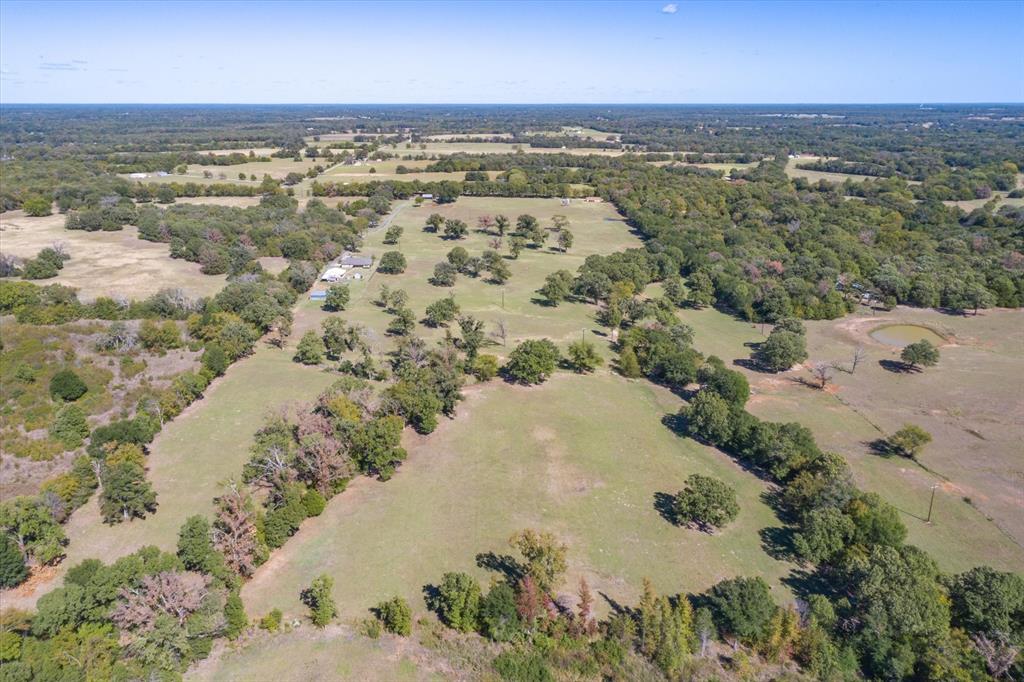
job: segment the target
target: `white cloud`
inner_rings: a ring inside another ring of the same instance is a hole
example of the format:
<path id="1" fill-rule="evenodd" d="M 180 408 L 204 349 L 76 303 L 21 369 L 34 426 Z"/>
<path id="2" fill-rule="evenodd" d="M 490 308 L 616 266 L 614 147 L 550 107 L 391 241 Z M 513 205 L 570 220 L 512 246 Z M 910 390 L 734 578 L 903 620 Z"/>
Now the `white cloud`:
<path id="1" fill-rule="evenodd" d="M 678 9 L 678 5 L 675 3 L 669 3 L 662 7 L 661 12 L 667 14 L 673 14 L 677 13 Z"/>

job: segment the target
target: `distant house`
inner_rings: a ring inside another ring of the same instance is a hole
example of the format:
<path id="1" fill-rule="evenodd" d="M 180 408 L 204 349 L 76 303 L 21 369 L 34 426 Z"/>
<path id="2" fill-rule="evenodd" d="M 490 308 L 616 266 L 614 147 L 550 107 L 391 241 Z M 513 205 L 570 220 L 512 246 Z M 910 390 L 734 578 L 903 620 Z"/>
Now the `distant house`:
<path id="1" fill-rule="evenodd" d="M 334 266 L 327 268 L 321 276 L 321 281 L 335 282 L 343 279 L 348 269 L 345 268 Z"/>
<path id="2" fill-rule="evenodd" d="M 349 255 L 344 255 L 338 262 L 339 265 L 345 268 L 370 268 L 373 264 L 373 259 L 365 256 Z"/>
<path id="3" fill-rule="evenodd" d="M 429 193 L 422 193 L 421 195 L 420 193 L 420 198 L 427 200 L 431 200 L 434 198 L 433 194 Z"/>
<path id="4" fill-rule="evenodd" d="M 142 172 L 136 172 L 130 174 L 129 177 L 133 179 L 140 179 L 147 178 L 149 174 Z"/>
<path id="5" fill-rule="evenodd" d="M 316 301 L 321 300 L 326 300 L 327 291 L 313 291 L 310 295 L 310 300 Z"/>

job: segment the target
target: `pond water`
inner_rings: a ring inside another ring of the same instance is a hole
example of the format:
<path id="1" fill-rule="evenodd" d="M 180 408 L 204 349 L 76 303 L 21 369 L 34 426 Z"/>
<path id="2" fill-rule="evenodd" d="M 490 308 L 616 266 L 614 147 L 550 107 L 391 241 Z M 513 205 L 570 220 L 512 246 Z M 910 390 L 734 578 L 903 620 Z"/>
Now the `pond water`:
<path id="1" fill-rule="evenodd" d="M 903 324 L 905 325 L 893 325 L 881 327 L 872 331 L 869 335 L 875 340 L 885 344 L 901 348 L 913 343 L 926 339 L 936 346 L 945 343 L 945 339 L 927 327 Z"/>

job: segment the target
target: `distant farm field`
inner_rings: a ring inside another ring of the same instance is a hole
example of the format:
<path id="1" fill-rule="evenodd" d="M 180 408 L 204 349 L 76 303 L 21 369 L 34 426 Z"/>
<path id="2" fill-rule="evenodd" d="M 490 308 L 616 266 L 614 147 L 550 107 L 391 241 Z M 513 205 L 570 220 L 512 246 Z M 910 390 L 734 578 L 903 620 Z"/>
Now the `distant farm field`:
<path id="1" fill-rule="evenodd" d="M 65 216 L 59 214 L 43 217 L 28 217 L 21 211 L 11 211 L 0 214 L 0 252 L 24 258 L 34 257 L 40 250 L 57 242 L 64 242 L 71 257 L 57 277 L 35 282 L 42 285 L 58 283 L 77 288 L 83 301 L 102 296 L 123 296 L 136 299 L 144 298 L 164 288 L 181 288 L 193 297 L 212 295 L 222 288 L 226 277 L 203 275 L 198 264 L 171 258 L 167 244 L 139 240 L 135 227 L 127 226 L 122 231 L 106 232 L 90 232 L 64 229 Z"/>

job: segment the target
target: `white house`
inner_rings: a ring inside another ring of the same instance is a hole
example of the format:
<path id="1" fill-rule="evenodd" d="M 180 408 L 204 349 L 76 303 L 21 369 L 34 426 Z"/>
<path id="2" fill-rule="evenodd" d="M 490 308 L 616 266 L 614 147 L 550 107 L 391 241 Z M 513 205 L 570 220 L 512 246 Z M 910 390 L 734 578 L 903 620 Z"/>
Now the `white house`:
<path id="1" fill-rule="evenodd" d="M 340 267 L 328 267 L 321 276 L 321 281 L 337 282 L 343 279 L 348 269 Z"/>

